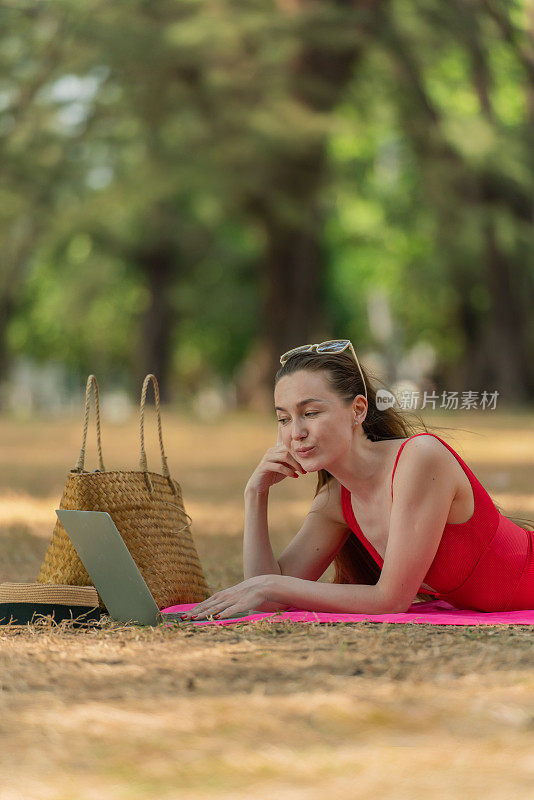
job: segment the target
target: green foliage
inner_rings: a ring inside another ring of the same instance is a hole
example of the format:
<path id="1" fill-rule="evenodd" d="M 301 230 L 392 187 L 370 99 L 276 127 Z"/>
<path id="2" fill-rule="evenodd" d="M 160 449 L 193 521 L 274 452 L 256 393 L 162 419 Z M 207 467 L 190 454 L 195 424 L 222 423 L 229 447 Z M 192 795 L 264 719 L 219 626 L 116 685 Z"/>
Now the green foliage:
<path id="1" fill-rule="evenodd" d="M 9 345 L 14 353 L 30 354 L 38 360 L 47 361 L 51 356 L 82 372 L 114 369 L 124 374 L 124 360 L 133 357 L 131 344 L 135 334 L 139 317 L 147 303 L 146 291 L 133 277 L 122 260 L 110 258 L 95 249 L 89 235 L 80 233 L 75 235 L 63 247 L 40 255 L 20 294 L 18 313 L 12 320 L 8 330 Z"/>
<path id="2" fill-rule="evenodd" d="M 299 223 L 304 213 L 283 166 L 315 145 L 326 152 L 325 175 L 315 188 L 325 224 L 321 230 L 325 316 L 333 335 L 350 335 L 364 346 L 377 347 L 367 322 L 368 297 L 378 286 L 388 293 L 404 348 L 424 338 L 434 344 L 444 364 L 460 359 L 467 342 L 461 314 L 468 308 L 480 331 L 487 325 L 494 300 L 488 287 L 486 228 L 491 219 L 503 257 L 515 275 L 518 303 L 534 292 L 533 240 L 521 199 L 531 203 L 534 163 L 531 146 L 534 56 L 527 4 L 424 0 L 395 0 L 377 5 L 372 25 L 357 5 L 327 2 L 295 4 L 261 0 L 118 2 L 59 2 L 0 8 L 0 21 L 5 32 L 0 57 L 0 145 L 6 176 L 0 191 L 0 238 L 4 255 L 0 287 L 12 310 L 3 323 L 10 353 L 59 359 L 80 370 L 125 370 L 134 366 L 158 252 L 173 265 L 164 292 L 172 313 L 171 371 L 193 383 L 203 374 L 232 376 L 260 329 L 264 283 L 265 229 L 260 216 Z M 324 82 L 304 83 L 298 59 L 305 45 L 333 55 L 355 39 L 362 45 L 349 86 L 332 113 L 323 112 Z M 493 195 L 484 188 L 489 181 L 499 189 Z"/>

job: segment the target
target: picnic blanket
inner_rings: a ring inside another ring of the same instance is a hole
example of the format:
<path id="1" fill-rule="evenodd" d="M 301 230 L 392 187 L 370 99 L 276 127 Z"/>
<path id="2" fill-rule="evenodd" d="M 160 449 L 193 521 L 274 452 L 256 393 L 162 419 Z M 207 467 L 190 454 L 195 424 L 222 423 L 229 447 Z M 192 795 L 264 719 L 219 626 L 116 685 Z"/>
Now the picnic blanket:
<path id="1" fill-rule="evenodd" d="M 484 612 L 465 609 L 458 609 L 441 599 L 414 603 L 407 612 L 377 615 L 363 614 L 337 613 L 304 610 L 293 607 L 285 611 L 257 613 L 235 619 L 189 621 L 183 624 L 192 625 L 225 625 L 246 622 L 255 622 L 266 620 L 273 622 L 281 621 L 327 623 L 354 623 L 362 621 L 396 623 L 410 623 L 444 625 L 459 625 L 464 626 L 505 624 L 534 625 L 534 609 L 504 612 Z M 197 604 L 181 604 L 162 609 L 162 613 L 190 611 Z"/>

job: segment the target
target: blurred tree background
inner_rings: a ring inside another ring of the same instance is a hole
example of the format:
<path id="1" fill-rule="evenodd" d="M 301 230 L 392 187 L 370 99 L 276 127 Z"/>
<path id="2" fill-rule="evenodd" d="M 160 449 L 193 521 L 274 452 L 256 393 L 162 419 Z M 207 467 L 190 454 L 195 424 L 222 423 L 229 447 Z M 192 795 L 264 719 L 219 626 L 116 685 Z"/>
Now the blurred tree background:
<path id="1" fill-rule="evenodd" d="M 136 392 L 145 373 L 156 373 L 164 400 L 176 400 L 213 385 L 233 386 L 238 404 L 269 404 L 279 354 L 295 345 L 350 336 L 364 361 L 380 364 L 387 382 L 404 378 L 415 358 L 426 360 L 426 376 L 437 389 L 499 392 L 504 402 L 520 406 L 534 399 L 534 2 L 530 0 L 164 0 L 105 0 L 21 2 L 0 2 L 0 137 L 2 180 L 0 186 L 0 381 L 7 384 L 19 359 L 64 364 L 76 386 L 91 372 Z"/>

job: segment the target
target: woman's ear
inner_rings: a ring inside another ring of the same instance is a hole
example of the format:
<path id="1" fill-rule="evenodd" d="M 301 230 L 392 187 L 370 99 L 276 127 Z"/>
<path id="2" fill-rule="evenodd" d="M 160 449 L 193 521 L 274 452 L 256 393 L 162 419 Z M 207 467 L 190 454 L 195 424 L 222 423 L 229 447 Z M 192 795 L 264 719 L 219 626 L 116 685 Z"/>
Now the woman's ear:
<path id="1" fill-rule="evenodd" d="M 352 408 L 353 419 L 359 423 L 363 422 L 362 415 L 366 416 L 367 404 L 364 397 L 362 395 L 358 395 L 353 401 Z"/>

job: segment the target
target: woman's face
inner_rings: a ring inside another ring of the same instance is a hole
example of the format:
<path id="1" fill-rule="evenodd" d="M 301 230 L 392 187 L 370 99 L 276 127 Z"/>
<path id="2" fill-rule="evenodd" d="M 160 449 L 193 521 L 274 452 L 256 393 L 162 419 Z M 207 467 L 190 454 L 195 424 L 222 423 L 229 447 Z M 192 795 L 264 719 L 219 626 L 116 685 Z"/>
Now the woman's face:
<path id="1" fill-rule="evenodd" d="M 355 412 L 352 405 L 346 405 L 330 386 L 324 372 L 311 372 L 302 370 L 280 378 L 274 390 L 275 409 L 278 420 L 279 440 L 284 444 L 306 471 L 310 472 L 325 468 L 342 458 L 351 447 L 353 438 Z"/>

